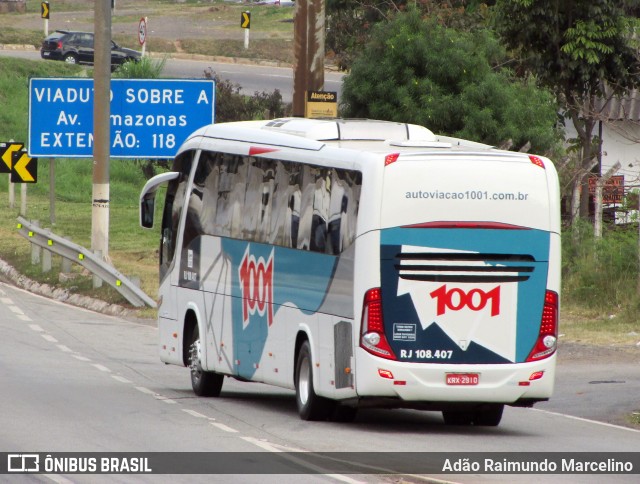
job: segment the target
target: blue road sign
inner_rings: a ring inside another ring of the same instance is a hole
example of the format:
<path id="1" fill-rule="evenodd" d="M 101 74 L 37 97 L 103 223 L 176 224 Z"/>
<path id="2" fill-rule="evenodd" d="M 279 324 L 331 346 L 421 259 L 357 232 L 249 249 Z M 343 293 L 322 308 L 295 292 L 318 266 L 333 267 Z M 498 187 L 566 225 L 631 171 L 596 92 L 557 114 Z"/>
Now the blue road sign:
<path id="1" fill-rule="evenodd" d="M 186 80 L 111 79 L 110 123 L 111 137 L 110 153 L 112 157 L 129 158 L 172 158 L 184 140 L 195 130 L 214 121 L 215 87 L 213 80 Z M 93 157 L 93 80 L 72 78 L 30 78 L 28 153 L 30 157 Z"/>

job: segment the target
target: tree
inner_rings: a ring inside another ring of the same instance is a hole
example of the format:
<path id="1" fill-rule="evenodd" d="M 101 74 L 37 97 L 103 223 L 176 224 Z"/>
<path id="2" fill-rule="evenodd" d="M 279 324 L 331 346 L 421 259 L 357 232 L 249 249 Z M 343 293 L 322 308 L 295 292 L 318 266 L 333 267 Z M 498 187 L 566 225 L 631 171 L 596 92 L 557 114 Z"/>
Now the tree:
<path id="1" fill-rule="evenodd" d="M 354 63 L 351 72 L 344 80 L 342 114 L 347 117 L 368 117 L 421 124 L 436 132 L 470 139 L 496 145 L 510 139 L 517 149 L 530 142 L 535 152 L 549 150 L 558 139 L 554 127 L 557 120 L 557 108 L 550 93 L 536 88 L 531 82 L 514 81 L 508 71 L 499 67 L 505 59 L 504 51 L 488 30 L 462 32 L 441 26 L 435 20 L 423 20 L 416 9 L 406 13 L 400 13 L 390 22 L 377 25 L 371 40 Z"/>
<path id="2" fill-rule="evenodd" d="M 473 30 L 485 24 L 488 10 L 486 5 L 496 0 L 335 0 L 326 0 L 327 26 L 325 45 L 328 55 L 332 56 L 339 69 L 348 70 L 355 58 L 369 40 L 374 26 L 378 23 L 390 20 L 396 13 L 404 11 L 411 7 L 418 9 L 424 16 L 436 19 L 442 25 L 463 30 Z"/>
<path id="3" fill-rule="evenodd" d="M 579 136 L 580 167 L 581 171 L 576 177 L 578 182 L 573 190 L 581 190 L 579 214 L 583 217 L 588 216 L 588 174 L 592 169 L 598 149 L 598 140 L 594 138 L 594 131 L 599 115 L 596 109 L 596 101 L 606 96 L 605 89 L 612 95 L 621 95 L 638 85 L 639 64 L 632 44 L 633 38 L 630 19 L 625 14 L 625 8 L 636 8 L 637 1 L 595 0 L 503 0 L 496 3 L 495 12 L 495 27 L 506 46 L 513 51 L 518 58 L 518 72 L 525 76 L 533 75 L 538 83 L 554 93 L 567 118 L 571 120 Z"/>

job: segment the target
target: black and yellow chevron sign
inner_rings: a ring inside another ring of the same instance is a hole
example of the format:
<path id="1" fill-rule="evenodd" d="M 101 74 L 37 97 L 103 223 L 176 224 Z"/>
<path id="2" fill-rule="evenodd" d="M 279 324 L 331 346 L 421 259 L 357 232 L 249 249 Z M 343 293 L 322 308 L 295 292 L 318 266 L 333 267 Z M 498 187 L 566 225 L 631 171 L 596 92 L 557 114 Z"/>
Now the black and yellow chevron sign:
<path id="1" fill-rule="evenodd" d="M 241 13 L 241 27 L 246 29 L 250 29 L 250 19 L 251 15 L 249 11 L 247 11 Z"/>
<path id="2" fill-rule="evenodd" d="M 41 2 L 41 18 L 44 19 L 49 19 L 50 17 L 50 11 L 49 2 L 43 1 L 45 2 Z"/>
<path id="3" fill-rule="evenodd" d="M 11 183 L 37 183 L 37 158 L 32 158 L 28 156 L 27 151 L 23 149 L 23 150 L 12 152 L 12 158 Z"/>
<path id="4" fill-rule="evenodd" d="M 24 145 L 23 143 L 13 142 L 0 142 L 0 173 L 11 173 L 12 169 L 12 154 L 23 149 Z"/>

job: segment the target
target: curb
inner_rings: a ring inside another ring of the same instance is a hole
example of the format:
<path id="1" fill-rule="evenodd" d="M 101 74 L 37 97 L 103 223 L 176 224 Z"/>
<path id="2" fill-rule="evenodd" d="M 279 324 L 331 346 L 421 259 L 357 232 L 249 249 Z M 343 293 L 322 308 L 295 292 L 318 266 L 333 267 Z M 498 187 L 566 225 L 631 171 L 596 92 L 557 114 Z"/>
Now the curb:
<path id="1" fill-rule="evenodd" d="M 111 304 L 104 301 L 72 293 L 66 289 L 53 287 L 48 284 L 43 284 L 36 282 L 21 274 L 12 266 L 0 258 L 0 280 L 10 283 L 29 292 L 61 302 L 104 314 L 128 319 L 135 318 L 135 314 L 131 310 L 116 304 Z"/>
<path id="2" fill-rule="evenodd" d="M 242 65 L 256 65 L 268 67 L 293 68 L 293 64 L 281 61 L 271 61 L 263 59 L 255 59 L 236 57 L 212 56 L 201 54 L 177 53 L 148 52 L 147 56 L 154 58 L 161 58 L 165 57 L 175 59 L 207 61 L 222 63 Z M 37 51 L 40 49 L 30 44 L 0 44 L 0 51 L 4 50 L 9 51 Z M 325 64 L 325 71 L 332 72 L 341 72 L 333 64 Z"/>
<path id="3" fill-rule="evenodd" d="M 22 50 L 35 51 L 39 49 L 30 44 L 0 44 L 0 50 L 12 50 L 10 51 Z"/>

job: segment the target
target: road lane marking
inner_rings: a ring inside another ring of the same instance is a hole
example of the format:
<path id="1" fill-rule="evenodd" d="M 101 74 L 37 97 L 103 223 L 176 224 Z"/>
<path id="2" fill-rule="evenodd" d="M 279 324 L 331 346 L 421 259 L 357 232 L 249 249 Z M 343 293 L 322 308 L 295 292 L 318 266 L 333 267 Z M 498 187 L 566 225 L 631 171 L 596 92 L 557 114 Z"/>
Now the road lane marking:
<path id="1" fill-rule="evenodd" d="M 111 370 L 108 368 L 100 364 L 92 364 L 92 366 L 101 371 L 111 373 Z"/>
<path id="2" fill-rule="evenodd" d="M 323 468 L 307 462 L 294 456 L 291 452 L 309 452 L 303 450 L 291 448 L 270 443 L 250 437 L 241 437 L 242 439 L 267 451 L 276 453 L 280 453 L 282 457 L 304 468 L 309 469 L 317 473 L 333 479 L 351 484 L 355 484 L 363 482 L 341 474 L 328 474 Z"/>
<path id="3" fill-rule="evenodd" d="M 57 345 L 58 348 L 62 351 L 68 353 L 72 353 L 73 351 L 68 347 L 64 345 Z"/>
<path id="4" fill-rule="evenodd" d="M 24 315 L 24 312 L 18 307 L 14 305 L 10 305 L 8 306 L 7 306 L 10 310 L 16 314 L 23 315 Z"/>
<path id="5" fill-rule="evenodd" d="M 5 297 L 1 297 L 0 299 L 0 303 L 1 302 L 6 305 L 12 305 L 14 304 L 11 298 Z M 5 294 L 3 293 L 2 293 L 3 295 Z"/>
<path id="6" fill-rule="evenodd" d="M 18 319 L 19 319 L 23 321 L 32 321 L 32 319 L 28 316 L 24 314 L 19 314 L 17 315 Z"/>
<path id="7" fill-rule="evenodd" d="M 284 446 L 279 444 L 271 443 L 265 440 L 262 440 L 251 437 L 241 437 L 242 439 L 259 447 L 265 450 L 272 452 L 309 452 L 303 449 L 292 447 Z"/>
<path id="8" fill-rule="evenodd" d="M 138 386 L 134 387 L 139 391 L 143 393 L 151 395 L 155 395 L 157 393 L 145 387 Z"/>
<path id="9" fill-rule="evenodd" d="M 41 334 L 42 338 L 48 341 L 53 343 L 57 343 L 58 341 L 56 338 L 49 334 Z"/>
<path id="10" fill-rule="evenodd" d="M 203 418 L 207 419 L 208 417 L 205 415 L 193 410 L 189 409 L 181 409 L 185 412 L 197 418 Z"/>
<path id="11" fill-rule="evenodd" d="M 632 428 L 604 422 L 589 419 L 555 412 L 550 411 L 541 409 L 535 409 L 535 408 L 531 410 L 552 415 L 564 417 L 584 422 L 596 424 L 617 429 L 620 429 L 638 433 L 640 433 L 640 430 Z"/>
<path id="12" fill-rule="evenodd" d="M 44 329 L 40 326 L 36 324 L 30 324 L 29 327 L 31 329 L 38 332 L 44 332 Z"/>
<path id="13" fill-rule="evenodd" d="M 70 480 L 63 477 L 59 475 L 51 474 L 40 474 L 44 477 L 50 480 L 59 484 L 73 484 L 73 481 Z"/>
<path id="14" fill-rule="evenodd" d="M 87 362 L 91 361 L 90 359 L 81 355 L 73 354 L 72 356 L 80 361 Z"/>
<path id="15" fill-rule="evenodd" d="M 238 431 L 232 428 L 221 423 L 214 422 L 210 422 L 210 424 L 214 426 L 223 431 L 231 433 L 238 433 Z"/>
<path id="16" fill-rule="evenodd" d="M 121 376 L 115 375 L 111 375 L 113 379 L 114 379 L 122 383 L 126 383 L 129 384 L 133 382 Z"/>

